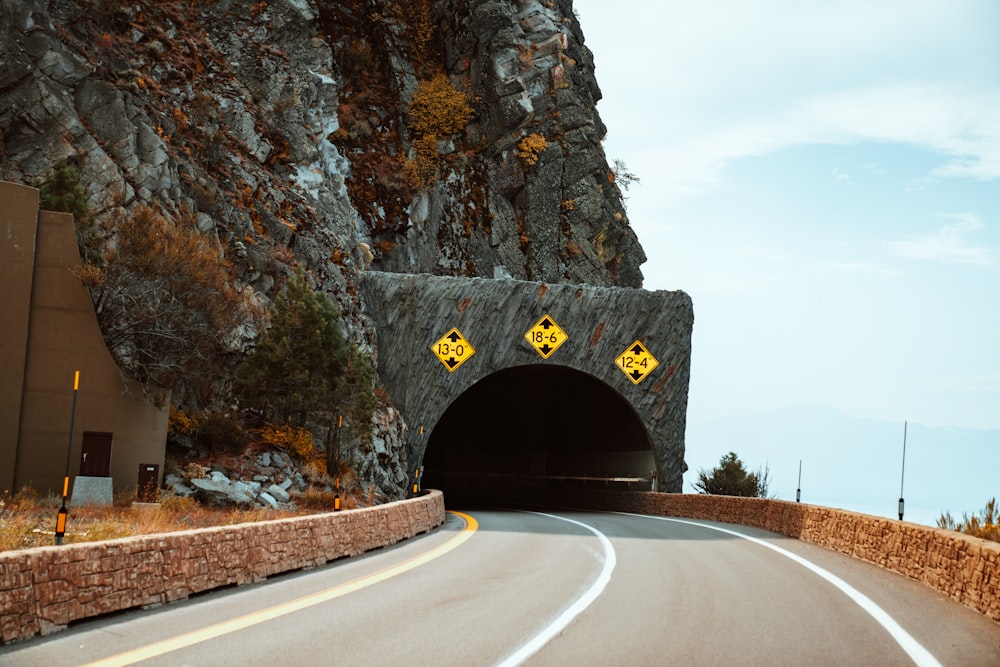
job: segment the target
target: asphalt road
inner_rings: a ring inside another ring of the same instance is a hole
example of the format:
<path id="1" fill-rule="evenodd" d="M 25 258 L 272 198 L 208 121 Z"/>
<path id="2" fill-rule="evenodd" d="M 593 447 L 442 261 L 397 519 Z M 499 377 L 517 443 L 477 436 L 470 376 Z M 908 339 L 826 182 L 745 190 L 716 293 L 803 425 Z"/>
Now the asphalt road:
<path id="1" fill-rule="evenodd" d="M 474 511 L 451 515 L 443 528 L 400 545 L 317 569 L 280 576 L 258 584 L 202 595 L 187 601 L 80 623 L 56 635 L 0 648 L 0 665 L 281 665 L 767 665 L 1000 665 L 1000 625 L 914 582 L 828 550 L 755 529 L 708 522 L 596 513 Z"/>

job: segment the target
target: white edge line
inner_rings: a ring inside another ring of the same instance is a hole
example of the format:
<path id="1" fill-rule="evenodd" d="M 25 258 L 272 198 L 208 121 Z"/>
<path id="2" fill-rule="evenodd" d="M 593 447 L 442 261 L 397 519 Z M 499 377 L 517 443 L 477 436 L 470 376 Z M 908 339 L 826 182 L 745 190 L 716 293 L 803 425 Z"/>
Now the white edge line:
<path id="1" fill-rule="evenodd" d="M 601 573 L 587 591 L 530 640 L 500 662 L 495 667 L 514 667 L 521 664 L 546 645 L 599 597 L 608 583 L 616 566 L 616 553 L 609 539 L 601 532 L 589 525 L 569 518 L 538 512 L 530 512 L 537 515 L 560 520 L 582 527 L 597 536 L 604 549 L 604 563 Z"/>
<path id="2" fill-rule="evenodd" d="M 696 526 L 721 532 L 742 538 L 772 550 L 796 562 L 831 583 L 849 597 L 880 624 L 919 667 L 941 667 L 941 663 L 913 637 L 907 632 L 884 610 L 869 598 L 846 582 L 830 572 L 798 555 L 763 540 L 735 531 L 704 523 L 674 518 L 619 512 L 615 513 L 620 514 L 673 522 Z"/>

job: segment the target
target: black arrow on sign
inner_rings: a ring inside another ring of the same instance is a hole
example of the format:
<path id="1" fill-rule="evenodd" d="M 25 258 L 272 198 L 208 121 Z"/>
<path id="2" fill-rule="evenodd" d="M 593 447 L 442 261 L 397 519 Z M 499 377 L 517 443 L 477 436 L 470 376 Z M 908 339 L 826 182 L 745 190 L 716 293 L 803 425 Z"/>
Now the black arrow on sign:
<path id="1" fill-rule="evenodd" d="M 549 328 L 555 326 L 555 325 L 550 319 L 546 317 L 540 324 L 543 328 L 547 330 Z"/>
<path id="2" fill-rule="evenodd" d="M 634 380 L 638 381 L 642 376 L 642 374 L 638 371 L 636 370 L 629 374 Z"/>
<path id="3" fill-rule="evenodd" d="M 554 348 L 552 348 L 547 344 L 546 344 L 541 348 L 539 348 L 542 353 L 547 356 L 550 352 L 554 350 Z"/>
<path id="4" fill-rule="evenodd" d="M 637 356 L 643 354 L 643 348 L 638 344 L 636 344 L 631 350 L 632 353 Z"/>
<path id="5" fill-rule="evenodd" d="M 454 343 L 455 343 L 462 338 L 461 337 L 458 333 L 459 332 L 452 332 L 450 336 L 445 336 Z"/>
<path id="6" fill-rule="evenodd" d="M 443 362 L 451 369 L 458 365 L 458 361 L 452 357 L 453 358 L 449 358 L 447 361 Z"/>

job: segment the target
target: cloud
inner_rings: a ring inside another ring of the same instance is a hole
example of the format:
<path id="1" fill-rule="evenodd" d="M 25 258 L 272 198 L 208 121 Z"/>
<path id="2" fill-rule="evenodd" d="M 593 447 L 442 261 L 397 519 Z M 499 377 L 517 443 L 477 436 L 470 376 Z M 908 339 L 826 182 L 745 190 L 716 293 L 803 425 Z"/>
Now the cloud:
<path id="1" fill-rule="evenodd" d="M 669 195 L 702 193 L 718 184 L 727 165 L 741 159 L 772 154 L 788 148 L 811 145 L 847 145 L 865 142 L 914 146 L 941 156 L 941 163 L 928 174 L 939 177 L 970 178 L 985 181 L 1000 179 L 1000 94 L 970 93 L 945 86 L 889 85 L 816 95 L 789 101 L 786 109 L 773 111 L 755 119 L 737 118 L 718 118 L 714 124 L 700 127 L 682 137 L 672 136 L 667 147 L 646 154 L 643 167 L 659 173 L 658 181 L 667 184 Z M 849 175 L 836 168 L 832 176 L 839 182 L 849 182 Z"/>
<path id="2" fill-rule="evenodd" d="M 937 261 L 953 263 L 988 265 L 993 264 L 996 249 L 987 247 L 976 246 L 969 243 L 968 236 L 987 227 L 978 216 L 972 213 L 950 213 L 939 217 L 955 221 L 943 226 L 934 233 L 888 244 L 889 248 L 898 255 L 907 259 Z"/>
<path id="3" fill-rule="evenodd" d="M 955 89 L 945 85 L 916 85 L 901 84 L 865 88 L 817 96 L 806 100 L 791 114 L 801 126 L 811 129 L 820 143 L 850 143 L 865 141 L 900 143 L 924 148 L 943 156 L 946 161 L 933 171 L 934 175 L 989 180 L 1000 179 L 1000 93 L 988 94 Z"/>
<path id="4" fill-rule="evenodd" d="M 841 273 L 861 275 L 902 275 L 902 271 L 884 266 L 876 263 L 866 262 L 823 262 L 810 264 L 810 268 L 817 271 L 826 272 Z"/>

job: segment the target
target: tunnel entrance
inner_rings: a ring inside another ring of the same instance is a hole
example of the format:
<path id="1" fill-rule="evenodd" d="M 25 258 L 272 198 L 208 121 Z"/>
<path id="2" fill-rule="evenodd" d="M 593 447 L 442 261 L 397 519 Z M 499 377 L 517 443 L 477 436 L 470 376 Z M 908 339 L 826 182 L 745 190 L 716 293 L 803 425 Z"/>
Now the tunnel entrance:
<path id="1" fill-rule="evenodd" d="M 629 403 L 603 382 L 581 371 L 555 365 L 531 365 L 510 368 L 491 374 L 469 388 L 450 405 L 429 436 L 424 458 L 423 485 L 444 490 L 446 502 L 515 502 L 538 503 L 558 489 L 605 488 L 648 490 L 655 465 L 650 439 L 639 417 Z"/>

